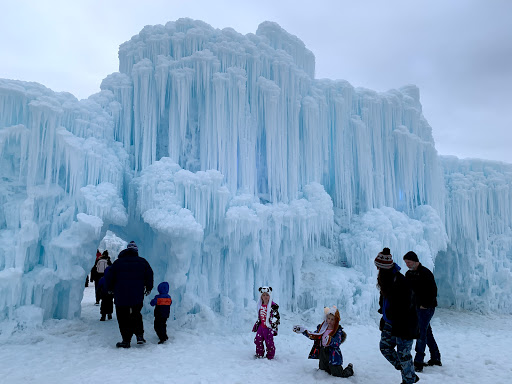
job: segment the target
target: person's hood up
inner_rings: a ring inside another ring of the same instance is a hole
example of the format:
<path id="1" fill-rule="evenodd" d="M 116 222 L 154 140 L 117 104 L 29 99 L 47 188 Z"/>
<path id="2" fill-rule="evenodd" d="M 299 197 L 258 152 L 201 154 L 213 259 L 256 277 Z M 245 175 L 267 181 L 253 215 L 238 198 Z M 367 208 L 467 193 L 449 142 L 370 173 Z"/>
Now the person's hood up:
<path id="1" fill-rule="evenodd" d="M 159 284 L 157 289 L 158 289 L 159 294 L 168 294 L 169 290 L 169 286 L 168 282 L 163 282 Z"/>

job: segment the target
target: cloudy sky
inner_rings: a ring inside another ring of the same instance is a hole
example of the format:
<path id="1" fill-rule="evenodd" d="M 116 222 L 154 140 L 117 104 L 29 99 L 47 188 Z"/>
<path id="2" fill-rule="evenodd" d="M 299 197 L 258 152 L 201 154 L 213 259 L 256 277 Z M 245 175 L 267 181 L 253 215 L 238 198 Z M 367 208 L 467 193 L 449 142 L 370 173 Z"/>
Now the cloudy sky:
<path id="1" fill-rule="evenodd" d="M 313 1 L 179 0 L 60 0 L 0 0 L 0 78 L 5 78 L 39 82 L 56 91 L 69 91 L 80 99 L 98 91 L 101 80 L 109 74 L 118 70 L 117 47 L 147 25 L 161 24 L 184 17 L 202 20 L 217 28 L 231 27 L 241 33 L 255 32 L 259 23 L 266 20 L 275 21 L 289 32 L 299 37 L 316 56 L 316 76 L 320 78 L 345 79 L 354 85 L 382 91 L 408 84 L 416 84 L 420 89 L 424 114 L 430 123 L 439 153 L 512 162 L 512 34 L 512 0 L 317 0 Z"/>

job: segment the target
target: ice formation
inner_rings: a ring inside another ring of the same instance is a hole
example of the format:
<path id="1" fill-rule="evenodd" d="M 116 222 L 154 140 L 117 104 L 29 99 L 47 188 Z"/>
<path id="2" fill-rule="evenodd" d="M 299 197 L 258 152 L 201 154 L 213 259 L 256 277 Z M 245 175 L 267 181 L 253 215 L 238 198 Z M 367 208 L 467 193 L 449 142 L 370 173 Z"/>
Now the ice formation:
<path id="1" fill-rule="evenodd" d="M 422 114 L 418 87 L 409 86 L 383 93 L 352 87 L 347 81 L 314 79 L 315 57 L 300 40 L 269 21 L 261 24 L 255 34 L 242 35 L 231 29 L 218 30 L 202 22 L 182 19 L 162 25 L 148 26 L 119 48 L 119 71 L 104 78 L 100 92 L 81 102 L 68 93 L 56 93 L 39 84 L 0 79 L 0 322 L 40 308 L 42 318 L 71 318 L 79 315 L 85 275 L 93 263 L 96 247 L 120 249 L 126 240 L 136 240 L 142 255 L 153 265 L 156 281 L 169 280 L 181 313 L 217 312 L 230 317 L 234 308 L 253 305 L 258 285 L 273 285 L 277 302 L 288 310 L 306 310 L 337 302 L 347 316 L 367 316 L 376 304 L 375 271 L 372 260 L 383 246 L 390 246 L 398 262 L 407 250 L 414 250 L 425 265 L 436 270 L 443 305 L 480 310 L 511 312 L 512 206 L 512 165 L 438 157 L 430 126 Z"/>

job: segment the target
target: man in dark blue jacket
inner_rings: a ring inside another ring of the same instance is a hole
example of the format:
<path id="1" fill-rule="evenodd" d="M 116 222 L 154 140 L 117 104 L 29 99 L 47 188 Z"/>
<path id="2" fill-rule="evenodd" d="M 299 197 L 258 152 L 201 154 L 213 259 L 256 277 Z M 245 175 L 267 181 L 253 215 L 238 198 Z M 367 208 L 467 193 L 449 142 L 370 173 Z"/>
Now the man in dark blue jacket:
<path id="1" fill-rule="evenodd" d="M 137 344 L 141 344 L 145 343 L 143 336 L 144 331 L 141 310 L 143 306 L 144 294 L 149 295 L 153 287 L 153 271 L 147 260 L 138 255 L 138 249 L 136 243 L 131 241 L 125 250 L 121 251 L 117 259 L 110 268 L 106 271 L 105 278 L 108 290 L 114 292 L 114 298 L 116 309 L 116 314 L 122 338 L 122 342 L 116 343 L 116 347 L 129 348 L 132 336 L 135 334 L 137 339 Z"/>

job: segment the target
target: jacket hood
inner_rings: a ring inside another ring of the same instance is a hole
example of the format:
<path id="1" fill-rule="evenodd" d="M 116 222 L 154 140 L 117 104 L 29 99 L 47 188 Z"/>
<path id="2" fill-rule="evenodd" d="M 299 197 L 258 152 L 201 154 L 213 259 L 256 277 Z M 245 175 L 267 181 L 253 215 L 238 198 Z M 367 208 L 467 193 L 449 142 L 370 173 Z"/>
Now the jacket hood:
<path id="1" fill-rule="evenodd" d="M 158 289 L 159 294 L 168 294 L 169 290 L 169 286 L 168 282 L 163 282 L 159 284 L 157 289 Z"/>

